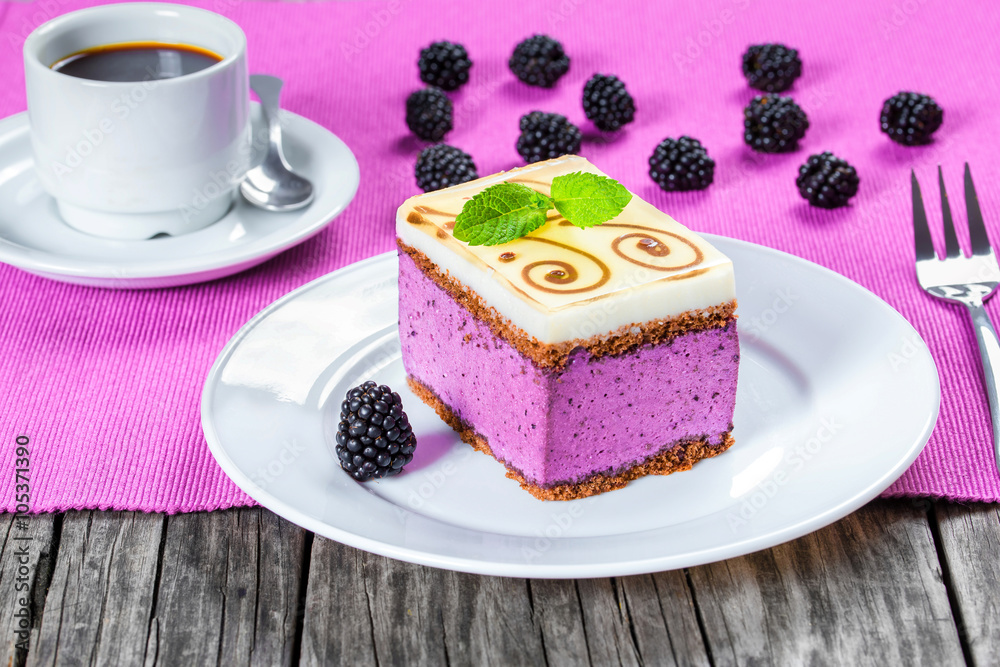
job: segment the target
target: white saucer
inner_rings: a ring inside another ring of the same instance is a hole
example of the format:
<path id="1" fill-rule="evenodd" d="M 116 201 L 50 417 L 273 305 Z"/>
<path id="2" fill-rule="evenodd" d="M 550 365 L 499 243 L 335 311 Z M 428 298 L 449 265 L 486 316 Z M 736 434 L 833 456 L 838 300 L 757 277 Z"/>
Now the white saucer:
<path id="1" fill-rule="evenodd" d="M 394 253 L 377 256 L 327 275 L 278 300 L 241 329 L 224 349 L 209 374 L 202 397 L 202 427 L 215 459 L 235 483 L 264 506 L 307 529 L 349 545 L 410 562 L 482 574 L 525 577 L 605 577 L 688 567 L 749 553 L 804 535 L 852 512 L 887 488 L 917 458 L 937 419 L 941 391 L 934 362 L 915 330 L 886 303 L 848 279 L 800 258 L 749 243 L 705 235 L 735 262 L 742 353 L 732 449 L 681 474 L 640 479 L 617 491 L 570 502 L 538 501 L 505 476 L 504 466 L 460 442 L 454 432 L 407 389 L 400 360 L 397 321 L 397 261 Z M 359 485 L 340 469 L 331 449 L 345 391 L 370 378 L 400 392 L 418 441 L 413 461 L 400 476 Z"/>
<path id="2" fill-rule="evenodd" d="M 355 195 L 359 182 L 359 167 L 351 150 L 337 137 L 314 122 L 287 111 L 281 113 L 285 153 L 291 165 L 314 183 L 316 198 L 308 207 L 290 213 L 271 213 L 254 208 L 238 196 L 226 217 L 204 229 L 180 236 L 138 241 L 110 240 L 88 235 L 66 225 L 58 215 L 55 202 L 42 188 L 34 173 L 27 112 L 0 121 L 0 261 L 53 280 L 107 288 L 157 288 L 190 284 L 225 277 L 256 265 L 316 234 L 346 208 Z M 262 126 L 259 105 L 252 102 L 255 133 Z"/>

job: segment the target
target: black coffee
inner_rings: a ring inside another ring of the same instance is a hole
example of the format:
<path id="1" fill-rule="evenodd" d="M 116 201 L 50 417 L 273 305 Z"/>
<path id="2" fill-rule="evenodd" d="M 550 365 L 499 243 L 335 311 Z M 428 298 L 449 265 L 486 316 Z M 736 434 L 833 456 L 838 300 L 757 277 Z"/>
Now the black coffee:
<path id="1" fill-rule="evenodd" d="M 190 74 L 207 68 L 221 61 L 222 57 L 206 49 L 184 44 L 169 44 L 153 42 L 135 42 L 100 46 L 69 55 L 53 65 L 51 69 L 79 78 L 111 82 L 133 82 L 168 79 Z"/>

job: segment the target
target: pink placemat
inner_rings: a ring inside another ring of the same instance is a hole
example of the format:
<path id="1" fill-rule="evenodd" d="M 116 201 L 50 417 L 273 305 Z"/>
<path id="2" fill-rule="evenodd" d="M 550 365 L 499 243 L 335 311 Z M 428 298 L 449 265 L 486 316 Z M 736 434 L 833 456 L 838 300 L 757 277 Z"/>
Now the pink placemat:
<path id="1" fill-rule="evenodd" d="M 795 0 L 692 0 L 685 2 L 614 0 L 369 2 L 291 5 L 220 0 L 197 3 L 233 18 L 248 34 L 251 69 L 285 78 L 284 106 L 325 126 L 345 140 L 357 155 L 363 176 L 357 198 L 343 216 L 315 238 L 251 271 L 213 283 L 153 291 L 111 291 L 60 284 L 0 265 L 0 460 L 8 480 L 13 478 L 15 437 L 23 433 L 32 440 L 32 501 L 34 512 L 93 507 L 178 512 L 253 504 L 214 463 L 200 430 L 199 401 L 203 381 L 218 352 L 243 323 L 279 296 L 329 271 L 393 248 L 393 213 L 400 200 L 417 192 L 411 168 L 419 146 L 402 123 L 405 96 L 419 85 L 415 63 L 419 48 L 438 38 L 464 42 L 475 63 L 469 85 L 455 95 L 457 126 L 447 139 L 474 155 L 481 175 L 516 166 L 517 118 L 533 109 L 562 112 L 589 134 L 580 152 L 638 194 L 697 230 L 739 238 L 784 250 L 836 270 L 879 295 L 904 315 L 929 343 L 940 372 L 943 396 L 940 419 L 925 452 L 886 495 L 930 495 L 962 500 L 1000 501 L 1000 484 L 990 446 L 989 418 L 973 335 L 962 311 L 925 297 L 914 282 L 908 176 L 911 166 L 922 180 L 929 210 L 937 212 L 934 165 L 943 164 L 961 222 L 961 163 L 971 162 L 991 237 L 1000 243 L 1000 72 L 1000 4 L 984 0 L 957 12 L 950 3 L 921 0 L 849 1 L 804 4 Z M 805 71 L 791 93 L 809 114 L 811 127 L 798 153 L 771 156 L 755 155 L 742 145 L 742 108 L 752 95 L 739 70 L 740 55 L 749 43 L 779 40 L 800 49 Z M 0 5 L 0 117 L 25 110 L 20 48 L 27 33 L 49 17 L 94 3 L 50 0 Z M 717 162 L 716 182 L 707 192 L 664 194 L 647 178 L 645 161 L 661 138 L 682 134 L 699 137 Z M 945 121 L 933 145 L 918 148 L 897 147 L 878 132 L 881 101 L 903 88 L 928 92 L 945 108 Z M 809 154 L 829 149 L 857 166 L 861 191 L 847 209 L 824 211 L 808 207 L 793 187 L 797 168 Z M 604 141 L 584 118 L 579 101 L 583 83 L 595 71 L 619 74 L 637 100 L 637 121 L 619 136 Z M 572 69 L 553 91 L 530 88 L 516 81 L 505 65 L 515 43 L 536 31 L 560 38 L 572 58 Z M 0 507 L 14 509 L 14 482 L 0 484 Z"/>

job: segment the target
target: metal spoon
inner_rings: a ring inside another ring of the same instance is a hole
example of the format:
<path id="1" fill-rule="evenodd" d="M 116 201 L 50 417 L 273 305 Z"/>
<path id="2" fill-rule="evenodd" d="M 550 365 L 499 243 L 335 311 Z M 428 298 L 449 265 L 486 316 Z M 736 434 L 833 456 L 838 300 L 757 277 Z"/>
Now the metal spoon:
<path id="1" fill-rule="evenodd" d="M 283 83 L 281 79 L 266 75 L 250 75 L 250 86 L 259 97 L 265 121 L 268 125 L 269 139 L 268 150 L 261 164 L 249 170 L 239 189 L 249 203 L 266 210 L 278 212 L 296 210 L 309 204 L 315 195 L 310 181 L 292 171 L 283 154 L 281 130 L 278 114 L 280 93 Z"/>

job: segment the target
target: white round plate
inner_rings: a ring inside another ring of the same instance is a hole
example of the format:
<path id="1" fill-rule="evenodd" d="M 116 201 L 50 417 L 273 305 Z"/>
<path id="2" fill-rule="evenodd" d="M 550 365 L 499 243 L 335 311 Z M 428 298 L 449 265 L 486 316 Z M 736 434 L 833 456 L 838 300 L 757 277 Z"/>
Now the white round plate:
<path id="1" fill-rule="evenodd" d="M 107 288 L 158 288 L 190 284 L 216 279 L 248 269 L 313 236 L 343 211 L 353 198 L 359 183 L 359 167 L 353 154 L 341 140 L 321 126 L 285 110 L 281 116 L 284 144 L 289 163 L 315 184 L 315 199 L 306 209 L 276 214 L 255 208 L 238 196 L 228 214 L 207 228 L 184 235 L 136 241 L 111 240 L 85 234 L 66 225 L 59 217 L 54 200 L 45 192 L 35 175 L 26 111 L 0 121 L 0 261 L 54 280 Z M 259 104 L 251 103 L 255 137 L 259 137 L 262 124 Z M 255 163 L 261 159 L 263 150 L 255 145 Z"/>
<path id="2" fill-rule="evenodd" d="M 788 254 L 732 239 L 706 236 L 735 263 L 742 356 L 732 449 L 683 473 L 642 478 L 617 491 L 570 502 L 539 502 L 506 476 L 503 465 L 461 443 L 451 429 L 405 387 L 397 328 L 397 262 L 394 254 L 381 255 L 334 272 L 295 291 L 268 307 L 238 332 L 214 364 L 202 395 L 202 424 L 211 450 L 224 471 L 257 502 L 304 528 L 349 545 L 405 561 L 488 575 L 558 578 L 626 575 L 693 566 L 745 554 L 796 538 L 847 515 L 886 489 L 916 458 L 936 422 L 940 393 L 935 364 L 915 329 L 879 298 L 838 274 Z M 340 470 L 331 447 L 345 391 L 370 378 L 398 389 L 419 441 L 413 461 L 399 477 L 359 484 Z"/>

